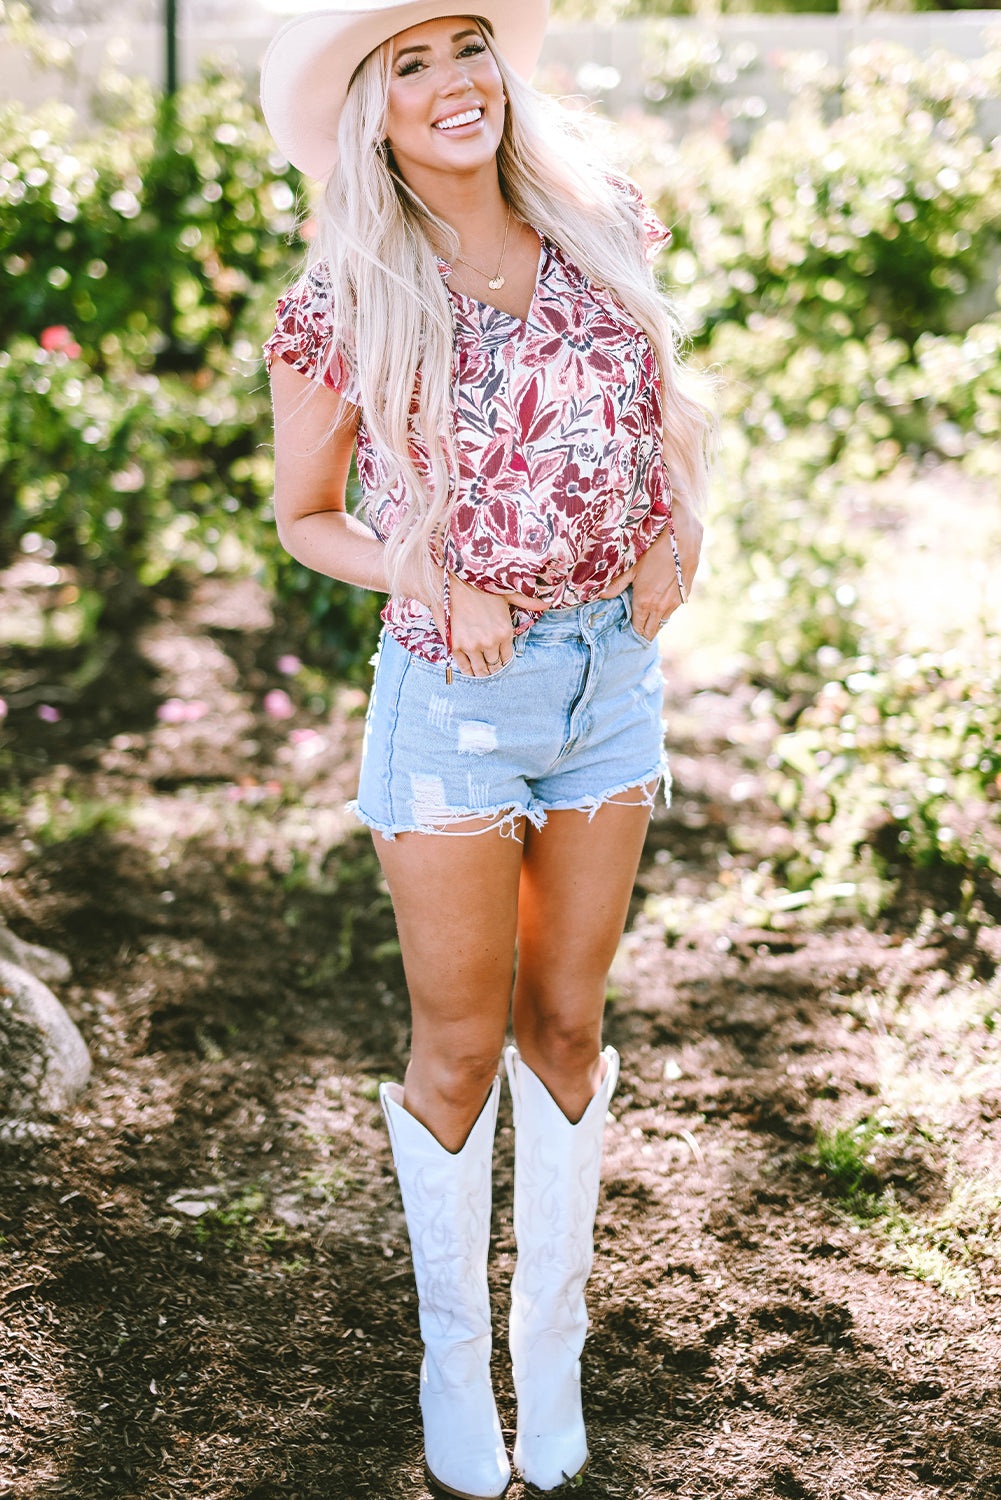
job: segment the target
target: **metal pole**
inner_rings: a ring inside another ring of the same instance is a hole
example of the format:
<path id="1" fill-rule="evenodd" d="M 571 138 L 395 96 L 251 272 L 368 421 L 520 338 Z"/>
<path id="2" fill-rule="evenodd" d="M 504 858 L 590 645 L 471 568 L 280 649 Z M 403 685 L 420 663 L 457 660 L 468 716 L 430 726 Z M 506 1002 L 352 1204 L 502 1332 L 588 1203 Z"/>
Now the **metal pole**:
<path id="1" fill-rule="evenodd" d="M 177 71 L 177 0 L 164 0 L 165 44 L 165 95 L 171 99 L 176 93 L 178 84 Z"/>
<path id="2" fill-rule="evenodd" d="M 166 227 L 175 231 L 178 207 L 176 189 L 173 179 L 173 157 L 176 134 L 176 97 L 178 86 L 177 47 L 177 0 L 163 0 L 163 15 L 165 39 L 163 98 L 160 102 L 157 150 L 157 172 L 160 178 L 160 209 Z M 166 336 L 166 347 L 160 354 L 166 367 L 173 367 L 177 357 L 176 314 L 173 291 L 173 267 L 169 255 L 162 268 L 162 308 L 163 330 Z"/>

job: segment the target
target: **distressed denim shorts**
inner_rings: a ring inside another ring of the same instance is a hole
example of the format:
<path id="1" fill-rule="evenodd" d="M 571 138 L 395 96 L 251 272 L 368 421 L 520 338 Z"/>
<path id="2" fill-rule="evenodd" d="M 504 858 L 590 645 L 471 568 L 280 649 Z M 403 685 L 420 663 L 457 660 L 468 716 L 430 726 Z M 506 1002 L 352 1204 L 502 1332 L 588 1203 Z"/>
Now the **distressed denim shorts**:
<path id="1" fill-rule="evenodd" d="M 642 788 L 638 800 L 652 808 L 656 782 L 668 782 L 661 717 L 663 681 L 657 644 L 641 638 L 630 623 L 631 594 L 545 614 L 514 642 L 513 658 L 490 677 L 470 677 L 457 672 L 446 686 L 444 666 L 426 663 L 384 633 L 375 661 L 376 672 L 367 715 L 358 799 L 349 806 L 361 820 L 389 840 L 402 832 L 449 833 L 499 831 L 514 836 L 521 817 L 541 828 L 550 810 L 579 808 L 592 816 L 604 802 Z M 472 819 L 489 820 L 474 830 L 453 826 Z"/>

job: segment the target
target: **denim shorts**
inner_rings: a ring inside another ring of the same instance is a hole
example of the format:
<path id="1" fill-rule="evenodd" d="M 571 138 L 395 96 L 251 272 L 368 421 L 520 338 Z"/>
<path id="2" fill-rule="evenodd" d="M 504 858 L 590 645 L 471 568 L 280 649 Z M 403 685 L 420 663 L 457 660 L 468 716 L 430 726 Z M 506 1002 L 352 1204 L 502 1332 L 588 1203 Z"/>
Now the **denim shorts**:
<path id="1" fill-rule="evenodd" d="M 521 817 L 541 828 L 550 810 L 580 809 L 593 816 L 603 803 L 640 788 L 639 801 L 653 808 L 653 792 L 661 778 L 668 787 L 661 716 L 663 683 L 658 646 L 640 637 L 630 622 L 631 594 L 545 614 L 515 641 L 512 659 L 491 676 L 473 677 L 456 672 L 447 686 L 444 666 L 426 663 L 384 633 L 375 660 L 376 672 L 367 714 L 358 799 L 349 806 L 361 820 L 389 840 L 404 832 L 447 833 L 484 832 L 494 828 L 515 837 Z M 452 826 L 473 819 L 487 820 L 473 831 Z"/>

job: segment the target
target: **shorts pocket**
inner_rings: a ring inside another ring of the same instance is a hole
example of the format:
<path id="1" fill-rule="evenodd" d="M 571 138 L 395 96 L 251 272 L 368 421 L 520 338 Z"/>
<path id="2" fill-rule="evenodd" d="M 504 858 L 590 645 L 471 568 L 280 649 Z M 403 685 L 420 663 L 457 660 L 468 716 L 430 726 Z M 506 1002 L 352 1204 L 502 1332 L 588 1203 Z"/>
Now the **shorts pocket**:
<path id="1" fill-rule="evenodd" d="M 652 639 L 648 639 L 644 637 L 638 632 L 630 619 L 623 622 L 626 631 L 633 641 L 643 647 L 648 649 L 656 644 L 656 636 Z"/>
<path id="2" fill-rule="evenodd" d="M 514 638 L 512 656 L 502 667 L 486 676 L 478 677 L 463 673 L 456 664 L 453 674 L 453 686 L 458 683 L 479 688 L 503 679 L 512 673 L 514 667 L 521 657 L 525 647 L 528 631 Z M 441 663 L 431 664 L 412 653 L 413 663 L 423 671 L 435 674 L 443 686 L 444 684 L 445 664 Z"/>
<path id="3" fill-rule="evenodd" d="M 635 627 L 632 621 L 632 590 L 631 585 L 622 596 L 626 607 L 626 612 L 622 622 L 624 629 L 634 642 L 647 649 L 656 644 L 656 636 L 652 639 L 648 639 L 642 636 Z"/>

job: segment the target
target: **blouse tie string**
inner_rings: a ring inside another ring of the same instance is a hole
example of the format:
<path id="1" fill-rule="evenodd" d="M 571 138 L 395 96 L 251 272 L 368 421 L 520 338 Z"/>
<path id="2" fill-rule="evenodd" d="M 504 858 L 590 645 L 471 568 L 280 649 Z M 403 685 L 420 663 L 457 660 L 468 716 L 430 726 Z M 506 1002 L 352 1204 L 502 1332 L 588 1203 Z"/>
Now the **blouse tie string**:
<path id="1" fill-rule="evenodd" d="M 450 583 L 449 566 L 446 547 L 445 552 L 443 583 L 444 641 L 446 655 L 445 678 L 446 685 L 451 685 L 453 680 L 453 663 L 451 636 Z"/>

